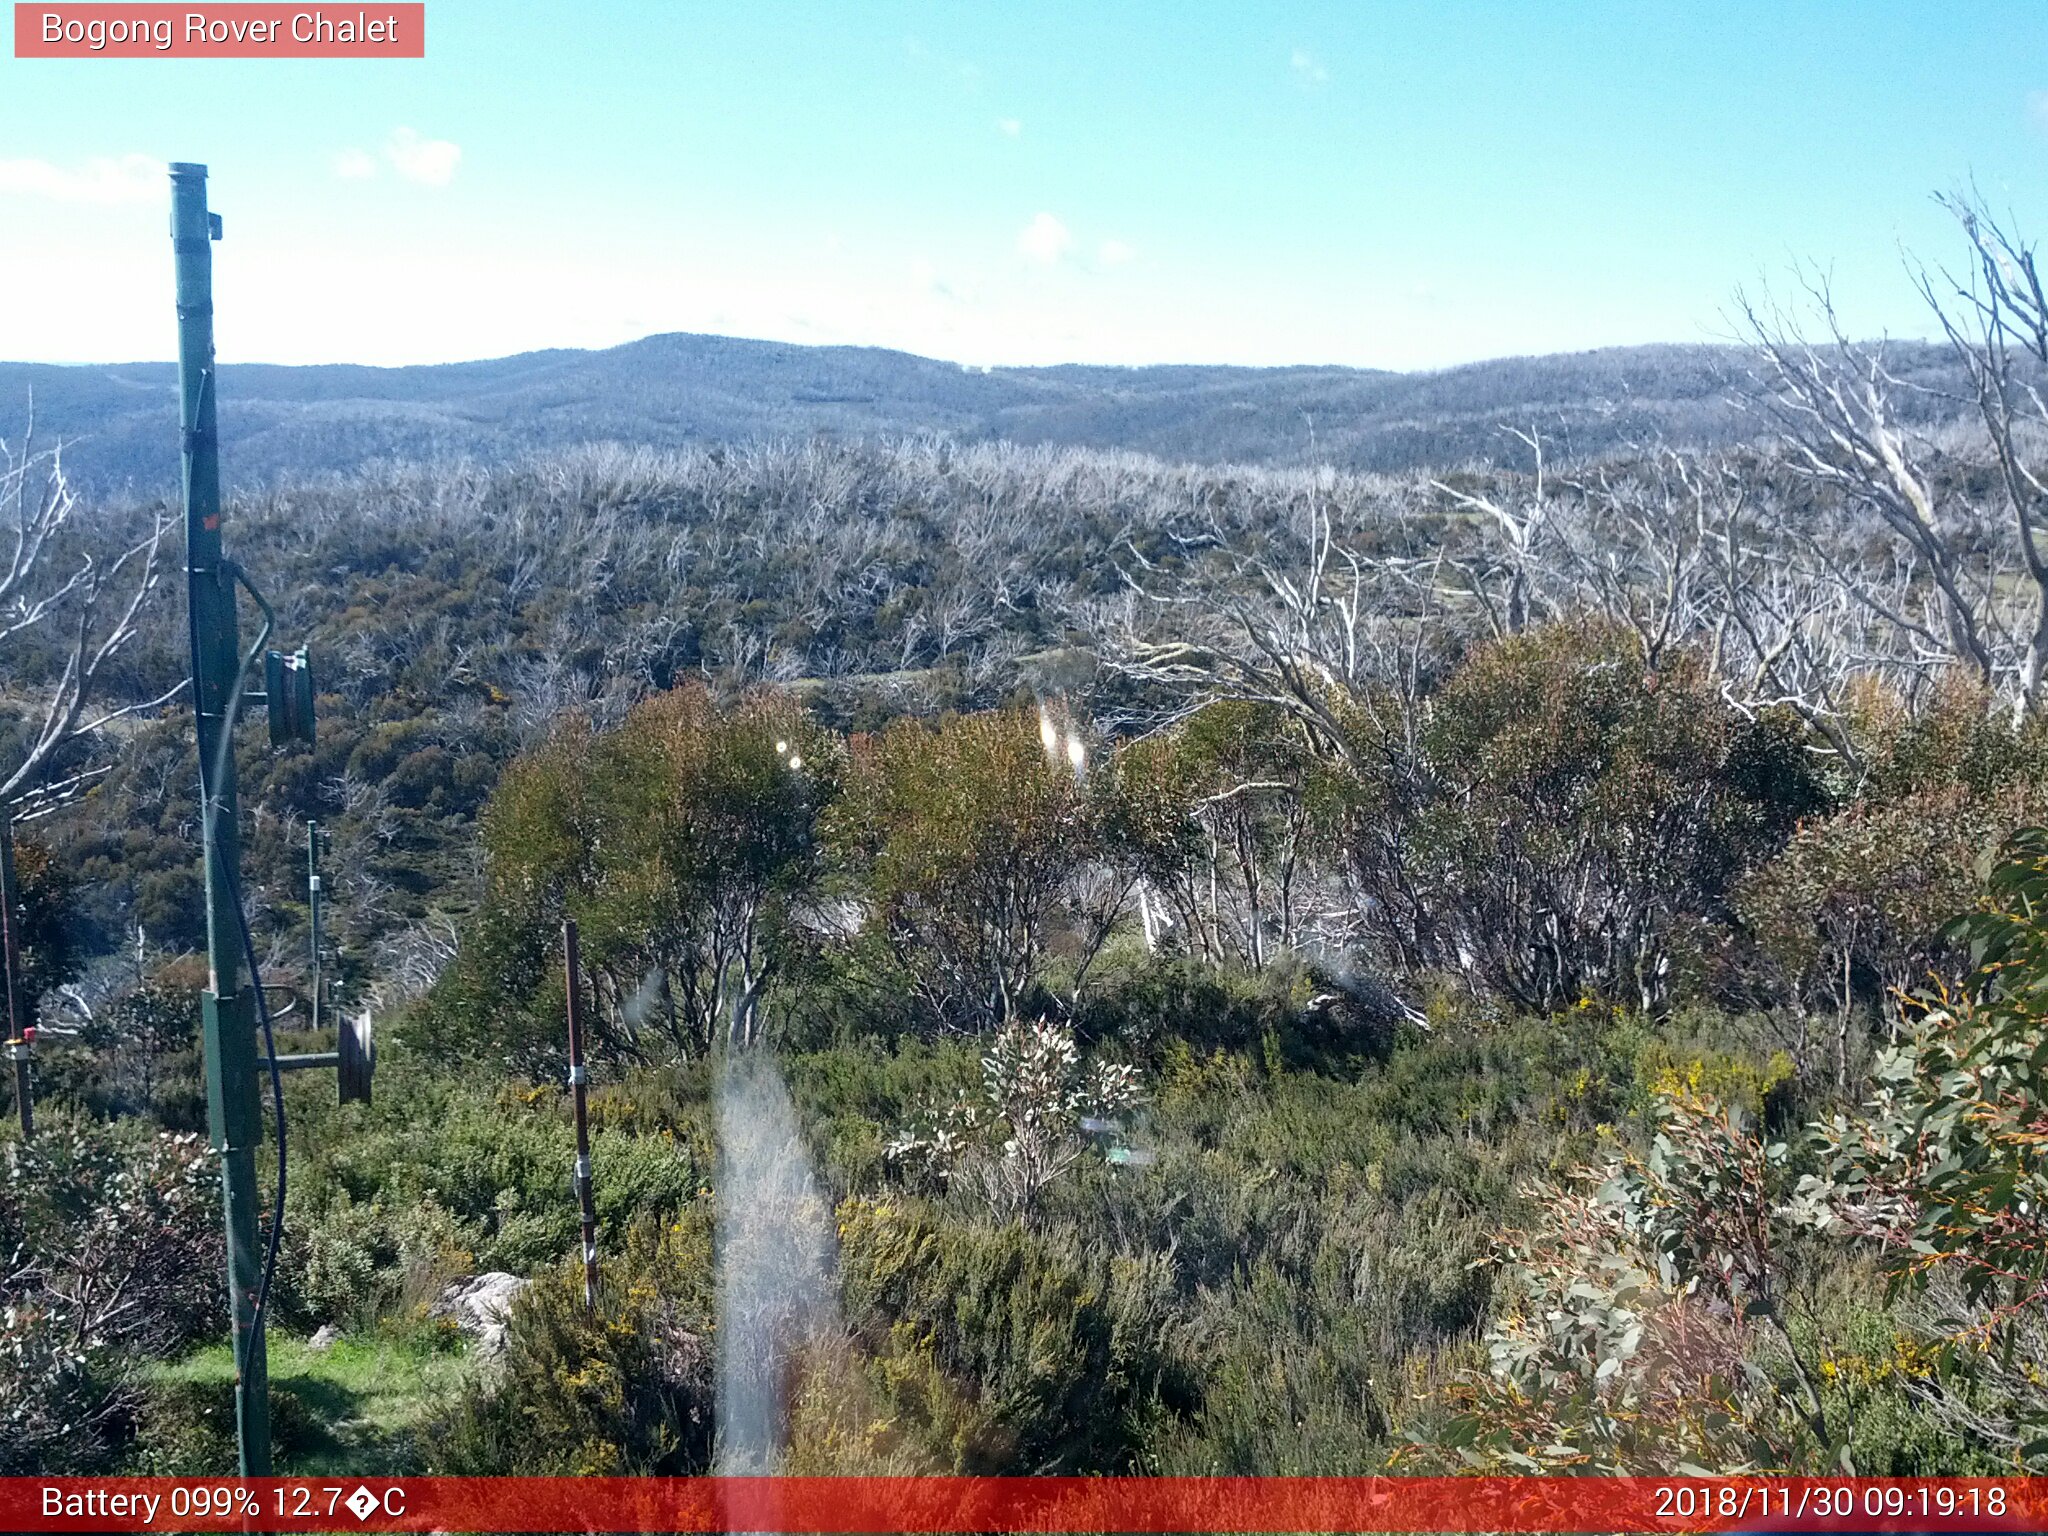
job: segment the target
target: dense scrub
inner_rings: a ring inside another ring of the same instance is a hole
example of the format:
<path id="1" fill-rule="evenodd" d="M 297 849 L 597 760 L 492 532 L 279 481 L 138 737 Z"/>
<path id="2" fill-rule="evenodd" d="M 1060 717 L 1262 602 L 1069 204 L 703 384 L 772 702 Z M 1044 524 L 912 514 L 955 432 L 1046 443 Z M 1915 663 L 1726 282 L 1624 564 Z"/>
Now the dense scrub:
<path id="1" fill-rule="evenodd" d="M 1833 1093 L 1841 1051 L 1863 1064 L 1882 1046 L 1889 1016 L 1874 977 L 1845 998 L 1817 993 L 1832 1031 L 1800 1045 L 1798 1008 L 1746 1001 L 1783 985 L 1787 907 L 1769 933 L 1742 914 L 1804 867 L 1811 835 L 1881 808 L 1932 771 L 1926 744 L 1982 707 L 1872 742 L 1893 787 L 1801 829 L 1775 784 L 1824 808 L 1835 793 L 1789 728 L 1720 708 L 1679 661 L 1647 681 L 1597 628 L 1539 633 L 1480 649 L 1422 702 L 1416 761 L 1310 759 L 1283 717 L 1222 711 L 1137 745 L 1068 742 L 1082 727 L 1029 707 L 842 738 L 765 693 L 723 704 L 695 685 L 643 703 L 608 730 L 573 721 L 536 745 L 503 782 L 483 821 L 486 891 L 495 892 L 388 1054 L 375 1107 L 336 1110 L 321 1084 L 293 1082 L 294 1174 L 281 1327 L 335 1323 L 423 1358 L 449 1348 L 425 1304 L 449 1278 L 500 1267 L 540 1278 L 516 1311 L 504 1364 L 454 1392 L 402 1452 L 409 1464 L 461 1469 L 692 1470 L 710 1465 L 714 1428 L 712 1051 L 739 1045 L 689 1022 L 684 1000 L 757 980 L 760 1035 L 776 1044 L 836 1216 L 841 1333 L 813 1347 L 794 1369 L 788 1464 L 812 1470 L 1371 1471 L 1461 1460 L 1650 1469 L 1711 1455 L 1723 1463 L 1870 1471 L 1993 1469 L 1970 1425 L 2022 1426 L 2025 1384 L 1965 1370 L 1953 1392 L 1924 1363 L 1988 1358 L 1946 1338 L 1910 1288 L 1888 1299 L 1882 1234 L 1819 1218 L 1865 1112 Z M 1358 877 L 1348 848 L 1377 828 L 1437 921 L 1489 897 L 1474 876 L 1521 863 L 1597 894 L 1574 929 L 1550 901 L 1550 954 L 1598 959 L 1616 952 L 1609 923 L 1648 963 L 1573 972 L 1547 1007 L 1518 1000 L 1481 963 L 1422 970 L 1371 925 L 1341 926 Z M 1087 1136 L 1043 1150 L 1048 1175 L 1015 1201 L 999 1182 L 900 1154 L 985 1077 L 1001 1120 L 982 1157 L 1025 1156 L 1029 1094 L 989 1030 L 1063 1019 L 1079 1055 L 1127 1075 L 1139 1102 L 1122 1112 L 1124 1143 L 1150 1159 L 1109 1161 Z M 598 1084 L 592 1096 L 606 1299 L 581 1309 L 565 1098 L 555 1085 L 563 916 L 589 933 Z M 166 1118 L 192 1063 L 174 1049 L 151 1056 L 156 1081 L 140 1097 L 132 1056 L 61 1048 L 47 1058 L 71 1093 Z M 94 1389 L 118 1456 L 123 1422 L 142 1426 L 133 1456 L 177 1455 L 162 1428 L 176 1384 Z M 1989 829 L 2033 757 L 1983 736 L 1986 766 L 1932 753 L 1951 786 L 1976 780 Z M 1516 774 L 1547 811 L 1517 822 L 1505 797 L 1476 856 L 1444 804 L 1480 804 L 1489 773 Z M 1728 1249 L 1721 1193 L 1810 1213 L 1759 1249 Z M 1720 1323 L 1699 1277 L 1769 1293 L 1769 1322 Z M 1252 815 L 1212 815 L 1219 774 L 1266 764 Z M 1903 928 L 1932 962 L 1968 956 L 1970 935 Z M 1502 708 L 1500 689 L 1564 690 L 1566 710 Z M 1841 1154 L 1801 1132 L 1836 1105 Z M 1564 1333 L 1538 1321 L 1568 1292 L 1577 1321 Z M 123 1003 L 135 1019 L 169 1005 L 147 987 Z M 706 1026 L 743 1018 L 731 991 Z M 1828 943 L 1825 906 L 1801 943 Z"/>
<path id="2" fill-rule="evenodd" d="M 1577 469 L 1392 476 L 1171 466 L 1124 455 L 943 444 L 580 451 L 489 468 L 390 467 L 246 494 L 233 509 L 236 548 L 322 665 L 320 745 L 272 755 L 249 732 L 241 754 L 251 917 L 287 1031 L 303 1019 L 305 823 L 330 828 L 330 1003 L 377 1008 L 386 1047 L 374 1106 L 335 1107 L 327 1083 L 291 1081 L 292 1172 L 275 1328 L 340 1327 L 365 1357 L 410 1361 L 419 1394 L 376 1444 L 332 1432 L 349 1390 L 294 1348 L 287 1458 L 360 1453 L 444 1470 L 696 1471 L 715 1456 L 719 1057 L 771 1053 L 788 1082 L 832 1217 L 839 1324 L 791 1351 L 784 1464 L 802 1470 L 1329 1472 L 1405 1467 L 1955 1471 L 2038 1464 L 2041 1402 L 2004 1347 L 2039 1348 L 2043 1298 L 1985 1284 L 2029 1240 L 2038 915 L 2038 846 L 2007 840 L 2048 813 L 2048 777 L 2023 544 L 1981 445 L 1948 420 L 1904 443 L 1937 549 L 1906 548 L 1881 488 L 1799 452 L 1643 453 Z M 89 774 L 84 800 L 23 829 L 23 912 L 48 1140 L 8 1150 L 0 1219 L 8 1360 L 84 1429 L 20 1454 L 95 1468 L 217 1464 L 218 1359 L 167 1361 L 218 1328 L 217 1297 L 151 1291 L 84 1235 L 130 1204 L 193 1275 L 218 1271 L 198 1128 L 196 771 L 180 716 L 139 715 L 84 736 L 52 770 Z M 561 923 L 582 934 L 604 1296 L 582 1307 L 562 1066 Z M 533 1278 L 497 1363 L 471 1362 L 430 1305 L 450 1280 L 492 1268 Z M 176 613 L 157 604 L 104 682 L 111 700 L 154 698 L 181 666 Z M 17 748 L 64 655 L 32 630 L 8 654 L 7 747 Z M 2014 1076 L 2020 1098 L 1975 1104 L 1961 1088 L 1981 1066 Z M 1931 1125 L 1964 1172 L 1936 1177 L 1913 1160 Z"/>

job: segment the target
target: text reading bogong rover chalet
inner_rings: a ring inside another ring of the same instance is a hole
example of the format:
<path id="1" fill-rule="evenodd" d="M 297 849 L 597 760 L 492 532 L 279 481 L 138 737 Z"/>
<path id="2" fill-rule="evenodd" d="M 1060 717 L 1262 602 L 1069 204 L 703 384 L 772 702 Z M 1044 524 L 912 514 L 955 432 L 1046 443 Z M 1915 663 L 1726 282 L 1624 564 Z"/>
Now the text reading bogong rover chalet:
<path id="1" fill-rule="evenodd" d="M 352 6 L 278 3 L 199 4 L 39 3 L 14 4 L 15 57 L 84 58 L 267 57 L 424 58 L 425 4 L 391 3 Z"/>

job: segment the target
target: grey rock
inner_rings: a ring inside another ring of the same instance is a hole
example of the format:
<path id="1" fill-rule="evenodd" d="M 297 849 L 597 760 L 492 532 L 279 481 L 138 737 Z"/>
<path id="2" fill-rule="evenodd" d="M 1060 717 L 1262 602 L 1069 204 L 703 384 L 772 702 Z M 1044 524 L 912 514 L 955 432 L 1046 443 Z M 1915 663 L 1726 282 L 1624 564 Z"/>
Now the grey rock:
<path id="1" fill-rule="evenodd" d="M 506 1322 L 512 1304 L 530 1281 L 505 1272 L 489 1272 L 469 1279 L 450 1283 L 428 1310 L 430 1316 L 451 1318 L 462 1332 L 474 1340 L 478 1355 L 494 1357 L 503 1351 Z"/>

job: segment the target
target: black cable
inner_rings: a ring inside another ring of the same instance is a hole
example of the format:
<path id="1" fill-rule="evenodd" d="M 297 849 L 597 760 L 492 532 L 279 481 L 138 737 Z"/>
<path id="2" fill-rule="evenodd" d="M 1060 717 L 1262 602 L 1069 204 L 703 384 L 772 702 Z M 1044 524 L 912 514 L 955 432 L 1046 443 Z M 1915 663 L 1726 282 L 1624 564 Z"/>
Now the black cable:
<path id="1" fill-rule="evenodd" d="M 237 1360 L 238 1377 L 246 1374 L 248 1363 L 247 1351 L 265 1321 L 281 1240 L 287 1181 L 287 1133 L 281 1074 L 277 1061 L 273 1025 L 263 988 L 237 869 L 222 859 L 219 864 L 235 916 L 244 960 L 263 1035 L 271 1082 L 277 1151 L 276 1189 L 267 1236 L 264 1266 L 246 1340 Z M 240 695 L 247 671 L 246 661 L 239 672 L 219 747 L 223 760 L 231 748 L 232 730 L 239 712 Z M 217 812 L 217 802 L 210 801 L 209 822 Z"/>
<path id="2" fill-rule="evenodd" d="M 263 1325 L 280 1247 L 287 1178 L 287 1136 L 285 1110 L 271 1015 L 260 980 L 251 931 L 242 897 L 238 872 L 229 871 L 230 892 L 268 1058 L 276 1128 L 276 1188 L 262 1277 L 252 1316 L 252 1332 Z"/>
<path id="3" fill-rule="evenodd" d="M 267 1238 L 263 1271 L 247 1337 L 251 1341 L 264 1322 L 280 1249 L 287 1182 L 287 1125 L 272 1017 L 264 993 L 238 872 L 224 860 L 216 860 L 227 887 L 265 1045 L 271 1083 L 277 1147 L 276 1188 Z M 219 750 L 223 760 L 231 746 L 231 733 L 239 712 L 240 692 L 247 673 L 247 663 L 238 671 L 234 697 L 228 710 Z M 210 784 L 202 784 L 208 806 L 207 816 L 209 831 L 219 808 L 211 786 L 219 782 L 219 764 Z M 238 1376 L 246 1372 L 248 1362 L 246 1341 L 236 1361 Z"/>
<path id="4" fill-rule="evenodd" d="M 277 1064 L 272 1018 L 264 994 L 237 870 L 218 857 L 214 830 L 220 806 L 216 790 L 226 771 L 249 670 L 257 651 L 265 644 L 273 626 L 268 617 L 256 642 L 242 658 L 228 699 L 211 774 L 202 753 L 199 760 L 205 829 L 203 842 L 209 859 L 221 872 L 235 917 L 269 1062 L 277 1145 L 277 1179 L 262 1276 L 247 1335 L 235 1354 L 238 1378 L 246 1376 L 249 1348 L 263 1324 L 280 1246 L 287 1177 L 287 1131 L 280 1070 Z M 188 630 L 195 709 L 204 708 L 198 687 L 200 649 L 196 609 L 188 600 Z M 222 556 L 218 574 L 238 575 L 231 563 Z"/>

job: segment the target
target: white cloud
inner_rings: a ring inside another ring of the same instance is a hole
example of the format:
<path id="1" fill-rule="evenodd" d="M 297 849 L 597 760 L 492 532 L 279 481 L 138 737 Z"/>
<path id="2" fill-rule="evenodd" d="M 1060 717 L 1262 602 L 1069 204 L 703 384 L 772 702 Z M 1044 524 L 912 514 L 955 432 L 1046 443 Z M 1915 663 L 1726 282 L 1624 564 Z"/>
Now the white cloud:
<path id="1" fill-rule="evenodd" d="M 1290 68 L 1299 80 L 1306 86 L 1314 87 L 1326 84 L 1329 78 L 1327 69 L 1317 57 L 1307 49 L 1296 47 L 1290 55 Z"/>
<path id="2" fill-rule="evenodd" d="M 411 127 L 400 127 L 393 132 L 385 147 L 385 157 L 401 177 L 422 185 L 445 186 L 452 180 L 462 156 L 462 147 L 448 140 L 424 139 Z"/>
<path id="3" fill-rule="evenodd" d="M 2027 99 L 2026 114 L 2031 125 L 2038 131 L 2048 134 L 2048 90 L 2032 92 Z"/>
<path id="4" fill-rule="evenodd" d="M 1051 213 L 1040 211 L 1021 231 L 1017 240 L 1017 249 L 1030 260 L 1042 265 L 1056 264 L 1074 245 L 1073 235 L 1066 225 Z"/>
<path id="5" fill-rule="evenodd" d="M 68 169 L 40 159 L 0 159 L 0 194 L 36 197 L 66 203 L 106 205 L 146 204 L 164 201 L 169 196 L 166 163 L 141 154 L 90 159 L 79 169 Z"/>
<path id="6" fill-rule="evenodd" d="M 1020 137 L 1023 130 L 1023 125 L 1020 119 L 1013 117 L 1006 117 L 998 120 L 996 124 L 997 130 L 1004 136 L 1011 139 L 1016 139 Z"/>
<path id="7" fill-rule="evenodd" d="M 374 158 L 363 149 L 351 147 L 338 152 L 331 161 L 333 173 L 336 177 L 346 180 L 363 180 L 373 178 L 377 173 L 377 164 Z"/>
<path id="8" fill-rule="evenodd" d="M 1129 262 L 1137 255 L 1135 248 L 1125 241 L 1112 237 L 1101 242 L 1097 252 L 1097 260 L 1099 265 L 1106 267 L 1118 266 Z"/>

